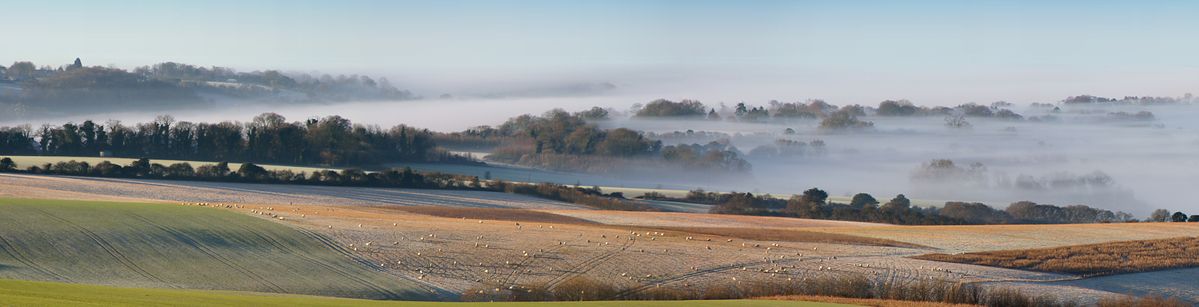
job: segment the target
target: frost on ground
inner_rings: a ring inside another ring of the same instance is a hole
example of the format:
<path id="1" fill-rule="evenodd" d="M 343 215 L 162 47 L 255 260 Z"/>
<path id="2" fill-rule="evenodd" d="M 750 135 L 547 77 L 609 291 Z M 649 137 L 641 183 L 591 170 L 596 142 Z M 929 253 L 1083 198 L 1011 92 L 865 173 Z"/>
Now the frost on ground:
<path id="1" fill-rule="evenodd" d="M 1199 302 L 1199 268 L 1187 268 L 1161 271 L 1114 275 L 1077 280 L 1065 281 L 1054 284 L 1069 286 L 1136 295 L 1146 295 L 1169 296 L 1193 302 Z"/>
<path id="2" fill-rule="evenodd" d="M 639 212 L 547 210 L 547 212 L 579 218 L 605 224 L 633 226 L 677 227 L 760 227 L 788 228 L 797 227 L 845 227 L 884 226 L 885 224 L 859 222 L 772 217 L 679 213 L 662 213 L 646 214 Z"/>
<path id="3" fill-rule="evenodd" d="M 858 274 L 900 280 L 941 280 L 953 282 L 978 282 L 985 286 L 1018 287 L 1036 293 L 1054 294 L 1075 301 L 1093 303 L 1103 296 L 1127 292 L 1072 282 L 1076 276 L 913 259 L 908 258 L 938 249 L 745 239 L 689 232 L 679 229 L 651 228 L 658 224 L 677 225 L 688 218 L 709 227 L 743 227 L 747 225 L 770 225 L 762 230 L 780 229 L 834 231 L 842 233 L 867 233 L 876 228 L 884 232 L 895 226 L 848 222 L 837 227 L 828 226 L 839 222 L 700 214 L 554 210 L 537 210 L 545 214 L 558 214 L 600 223 L 557 222 L 568 219 L 527 214 L 527 220 L 493 219 L 476 216 L 455 218 L 453 209 L 437 216 L 377 207 L 276 206 L 273 214 L 286 217 L 283 222 L 323 233 L 390 274 L 423 280 L 453 291 L 503 291 L 533 287 L 551 287 L 575 276 L 584 276 L 636 292 L 661 287 L 696 291 L 733 283 L 801 283 L 807 279 L 833 275 Z M 967 227 L 936 227 L 895 239 L 911 239 L 936 246 L 963 248 L 951 242 L 952 238 L 973 239 L 977 230 Z M 1189 231 L 1150 224 L 1127 224 L 1121 232 L 1111 228 L 1104 233 L 1111 239 L 1144 236 L 1143 231 L 1157 235 Z M 1045 245 L 1055 245 L 1074 232 L 1049 236 L 1062 230 L 1053 226 L 1029 227 L 1021 235 L 1047 237 Z"/>
<path id="4" fill-rule="evenodd" d="M 1160 239 L 1199 235 L 1199 224 L 1193 223 L 1112 223 L 1108 224 L 1021 225 L 973 225 L 951 226 L 896 226 L 837 228 L 811 228 L 810 231 L 822 231 L 907 242 L 941 249 L 940 253 L 953 253 L 1040 248 L 1134 240 Z"/>
<path id="5" fill-rule="evenodd" d="M 414 206 L 447 206 L 501 208 L 575 209 L 585 209 L 582 206 L 521 195 L 493 192 L 383 188 L 345 187 L 188 181 L 102 178 L 0 174 L 0 196 L 36 198 L 130 200 L 134 199 L 185 202 L 281 204 L 316 204 L 358 206 L 381 205 Z"/>
<path id="6" fill-rule="evenodd" d="M 0 196 L 43 198 L 148 199 L 182 202 L 236 203 L 242 205 L 232 210 L 317 233 L 330 238 L 341 249 L 393 277 L 415 280 L 455 292 L 486 290 L 503 291 L 525 287 L 553 287 L 580 275 L 635 292 L 659 287 L 696 290 L 734 283 L 802 283 L 805 279 L 834 275 L 855 274 L 904 280 L 934 280 L 978 282 L 988 286 L 1012 286 L 1088 303 L 1112 293 L 1167 294 L 1194 301 L 1196 270 L 1168 271 L 1082 279 L 1067 275 L 910 259 L 914 255 L 1061 246 L 1114 241 L 1177 237 L 1199 233 L 1199 225 L 1176 223 L 1057 225 L 907 226 L 784 218 L 680 213 L 577 210 L 578 206 L 504 193 L 245 184 L 10 175 L 0 175 Z M 801 231 L 889 240 L 919 245 L 908 247 L 815 242 L 781 237 L 727 237 L 718 232 L 695 232 L 697 228 Z M 473 208 L 522 208 L 506 214 Z"/>

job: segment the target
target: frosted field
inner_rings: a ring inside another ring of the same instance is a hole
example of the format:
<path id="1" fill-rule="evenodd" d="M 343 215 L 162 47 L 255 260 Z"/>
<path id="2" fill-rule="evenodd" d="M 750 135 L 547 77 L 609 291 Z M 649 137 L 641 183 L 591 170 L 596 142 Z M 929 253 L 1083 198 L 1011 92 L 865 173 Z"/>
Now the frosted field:
<path id="1" fill-rule="evenodd" d="M 685 213 L 597 211 L 563 203 L 504 193 L 452 191 L 86 178 L 4 174 L 0 176 L 0 196 L 44 198 L 154 200 L 176 204 L 180 202 L 235 203 L 243 206 L 231 210 L 331 237 L 337 247 L 394 277 L 417 281 L 452 292 L 529 287 L 553 286 L 580 275 L 637 291 L 666 287 L 695 291 L 731 283 L 800 283 L 806 278 L 842 274 L 860 274 L 905 280 L 940 280 L 977 282 L 987 285 L 1022 287 L 1031 291 L 1063 295 L 1086 303 L 1114 293 L 1175 294 L 1194 301 L 1195 286 L 1181 281 L 1194 277 L 1195 270 L 1178 270 L 1083 279 L 1074 276 L 911 259 L 907 257 L 935 252 L 946 253 L 1059 246 L 1115 241 L 1199 235 L 1199 223 L 1150 223 L 1059 225 L 910 226 L 820 220 Z M 502 211 L 473 213 L 460 208 Z M 409 211 L 412 205 L 429 210 Z M 876 244 L 880 242 L 905 243 L 901 245 Z"/>
<path id="2" fill-rule="evenodd" d="M 358 206 L 389 205 L 406 206 L 445 206 L 562 209 L 583 209 L 578 205 L 513 194 L 495 192 L 378 188 L 236 183 L 192 181 L 100 178 L 55 176 L 0 174 L 0 196 L 36 198 L 99 199 L 133 199 L 182 202 L 281 204 L 316 204 Z"/>
<path id="3" fill-rule="evenodd" d="M 283 222 L 330 236 L 344 247 L 375 263 L 388 274 L 424 280 L 453 291 L 474 291 L 555 285 L 575 276 L 584 276 L 640 291 L 664 286 L 696 291 L 733 282 L 800 282 L 805 278 L 841 274 L 857 274 L 905 280 L 933 279 L 1025 288 L 1038 293 L 1052 293 L 1085 303 L 1097 301 L 1102 296 L 1125 292 L 1104 281 L 1110 277 L 1079 280 L 1076 276 L 910 259 L 906 257 L 929 253 L 1081 244 L 1090 242 L 1193 235 L 1197 227 L 1158 224 L 1078 225 L 1027 225 L 1003 235 L 1004 229 L 984 231 L 972 226 L 911 227 L 910 231 L 896 231 L 906 227 L 865 223 L 679 213 L 541 210 L 536 211 L 583 219 L 579 222 L 552 222 L 530 217 L 436 217 L 379 207 L 275 206 L 270 214 L 286 217 Z M 682 227 L 702 226 L 772 233 L 799 230 L 889 238 L 897 241 L 930 244 L 928 248 L 879 246 L 787 240 L 770 240 L 692 233 Z M 1179 286 L 1169 291 L 1194 291 L 1193 286 Z M 1023 237 L 1010 245 L 1001 243 Z"/>

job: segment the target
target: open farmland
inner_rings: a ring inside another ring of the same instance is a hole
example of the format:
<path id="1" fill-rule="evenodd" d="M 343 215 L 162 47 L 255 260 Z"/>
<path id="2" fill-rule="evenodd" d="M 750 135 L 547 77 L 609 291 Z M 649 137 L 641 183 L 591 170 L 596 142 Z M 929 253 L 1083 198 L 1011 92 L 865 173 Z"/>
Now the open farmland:
<path id="1" fill-rule="evenodd" d="M 395 278 L 382 274 L 332 246 L 321 236 L 223 210 L 162 204 L 126 203 L 0 198 L 0 273 L 0 278 L 52 281 L 138 287 L 217 289 L 387 299 L 426 299 L 450 294 L 417 281 Z"/>
<path id="2" fill-rule="evenodd" d="M 1199 266 L 1199 238 L 1191 237 L 1181 237 L 1168 239 L 1125 241 L 1035 249 L 995 251 L 957 254 L 932 254 L 917 256 L 918 259 L 972 264 L 1039 271 L 1087 275 L 1107 275 Z"/>
<path id="3" fill-rule="evenodd" d="M 354 256 L 345 260 L 354 265 L 364 265 L 386 280 L 416 282 L 451 296 L 465 294 L 478 298 L 499 298 L 521 290 L 567 287 L 582 277 L 620 289 L 612 297 L 630 297 L 668 291 L 701 295 L 709 289 L 758 285 L 802 286 L 807 280 L 841 276 L 864 275 L 888 280 L 969 282 L 993 286 L 1016 287 L 1092 303 L 1122 291 L 1081 282 L 1075 275 L 913 259 L 909 257 L 926 254 L 987 251 L 1015 246 L 1035 248 L 1130 240 L 1166 238 L 1193 235 L 1199 227 L 1193 224 L 1159 223 L 1069 225 L 909 226 L 822 220 L 690 213 L 578 210 L 570 205 L 503 193 L 456 194 L 462 191 L 351 188 L 171 181 L 104 179 L 3 174 L 0 193 L 30 197 L 93 198 L 106 197 L 232 203 L 234 208 L 194 208 L 200 210 L 238 212 L 331 239 L 329 247 Z M 411 200 L 396 201 L 396 196 L 427 193 Z M 360 194 L 336 198 L 333 191 Z M 159 206 L 175 208 L 178 202 Z M 148 194 L 171 196 L 154 198 Z M 1178 292 L 1192 291 L 1183 286 Z"/>
<path id="4" fill-rule="evenodd" d="M 877 227 L 835 228 L 822 227 L 807 229 L 811 231 L 830 232 L 899 241 L 922 245 L 938 249 L 945 253 L 957 253 L 1056 247 L 1074 245 L 1093 244 L 1118 241 L 1161 239 L 1199 235 L 1199 223 L 1112 223 L 1108 224 L 1008 225 L 966 225 L 944 226 L 881 226 Z"/>
<path id="5" fill-rule="evenodd" d="M 220 198 L 192 199 L 192 201 L 278 203 L 285 200 L 289 203 L 324 204 L 341 204 L 350 203 L 358 205 L 373 201 L 387 204 L 408 205 L 434 204 L 394 198 L 390 195 L 381 195 L 375 190 L 348 192 L 341 189 L 323 190 L 319 189 L 301 193 L 289 188 L 263 188 L 257 185 L 243 186 L 239 183 L 224 182 L 217 184 L 180 181 L 173 181 L 176 185 L 214 188 L 233 191 L 270 193 L 277 198 L 244 198 L 240 199 Z M 530 172 L 544 172 L 559 173 L 564 176 L 596 176 L 576 173 L 566 173 L 492 165 L 467 165 L 447 163 L 390 164 L 393 167 L 410 167 L 421 172 L 437 172 L 449 174 L 483 177 L 489 173 L 495 178 L 517 183 L 536 183 L 547 182 L 565 185 L 579 184 L 578 180 L 557 176 L 546 177 L 502 176 L 494 175 Z M 678 187 L 664 187 L 647 183 L 630 185 L 628 181 L 609 178 L 601 181 L 590 181 L 582 186 L 596 186 L 606 193 L 620 193 L 629 198 L 640 197 L 650 192 L 673 198 L 684 198 L 691 191 Z M 106 161 L 121 165 L 127 165 L 137 160 L 130 158 L 62 156 L 3 156 L 13 159 L 19 168 L 73 161 L 87 162 L 92 165 Z M 662 211 L 693 213 L 707 213 L 713 205 L 675 201 L 655 200 L 642 200 L 648 204 Z M 326 170 L 339 171 L 341 169 L 300 166 L 270 165 L 259 165 L 269 171 L 289 171 L 295 173 L 309 173 Z M 105 195 L 110 200 L 145 199 L 163 199 L 175 201 L 185 201 L 169 195 L 171 191 L 162 191 L 167 196 L 155 196 L 162 193 L 147 193 L 141 190 L 140 197 L 131 197 Z M 152 159 L 151 163 L 166 165 L 177 163 L 188 163 L 194 167 L 213 165 L 218 162 L 208 161 Z M 302 197 L 314 194 L 350 199 L 322 199 L 316 202 L 299 199 L 280 199 L 286 196 Z M 143 179 L 124 179 L 93 177 L 70 177 L 80 179 L 105 180 L 124 180 L 128 182 L 161 182 L 161 180 Z M 945 201 L 913 199 L 913 205 L 940 207 Z M 851 197 L 833 196 L 829 200 L 842 203 L 850 203 Z M 35 191 L 25 191 L 23 197 L 43 197 Z M 788 194 L 772 194 L 774 198 L 786 199 L 792 196 Z M 60 190 L 50 194 L 71 195 L 73 191 Z M 241 163 L 229 163 L 229 168 L 236 171 Z M 131 193 L 106 193 L 102 190 L 96 190 L 100 194 L 114 194 L 127 195 Z M 469 197 L 458 202 L 482 197 Z M 569 209 L 576 209 L 580 206 L 568 206 Z M 60 196 L 56 198 L 79 198 Z"/>
<path id="6" fill-rule="evenodd" d="M 603 224 L 633 226 L 660 227 L 760 227 L 783 228 L 848 227 L 883 226 L 887 224 L 844 221 L 804 219 L 777 217 L 768 217 L 733 215 L 677 213 L 663 212 L 648 214 L 641 212 L 607 211 L 555 210 L 541 210 L 550 213 L 578 218 Z"/>
<path id="7" fill-rule="evenodd" d="M 619 192 L 630 198 L 641 196 L 651 192 L 674 198 L 683 198 L 697 185 L 673 184 L 663 184 L 663 180 L 650 180 L 637 176 L 616 176 L 586 173 L 558 171 L 508 165 L 495 162 L 487 162 L 483 165 L 471 165 L 436 163 L 395 163 L 385 165 L 389 167 L 409 167 L 418 171 L 465 175 L 483 178 L 489 174 L 491 178 L 514 182 L 529 182 L 534 183 L 547 182 L 567 185 L 598 186 L 605 192 Z M 705 213 L 711 205 L 689 203 L 658 201 L 658 205 L 671 211 Z M 938 207 L 944 204 L 946 200 L 924 199 L 912 199 L 912 204 L 926 207 L 931 206 Z M 829 199 L 834 202 L 849 203 L 852 197 L 833 195 Z M 781 193 L 769 193 L 776 198 L 787 199 L 793 195 Z M 719 186 L 713 186 L 708 189 L 719 189 Z M 711 184 L 700 184 L 702 188 Z M 480 153 L 473 153 L 477 158 Z"/>
<path id="8" fill-rule="evenodd" d="M 83 177 L 0 174 L 0 196 L 34 198 L 103 199 L 127 200 L 131 199 L 185 202 L 280 204 L 314 204 L 360 206 L 377 205 L 424 206 L 499 207 L 577 209 L 584 208 L 578 205 L 521 195 L 493 192 L 473 191 L 349 187 L 240 183 L 195 181 L 103 178 Z"/>
<path id="9" fill-rule="evenodd" d="M 514 286 L 555 286 L 573 277 L 583 275 L 629 287 L 645 284 L 673 283 L 679 286 L 703 285 L 705 279 L 766 278 L 771 275 L 764 270 L 779 270 L 799 262 L 823 263 L 828 256 L 854 249 L 873 254 L 903 253 L 896 247 L 839 245 L 816 243 L 750 241 L 723 237 L 574 222 L 567 217 L 548 218 L 529 215 L 519 221 L 484 218 L 439 217 L 386 208 L 297 206 L 277 206 L 265 216 L 283 216 L 286 222 L 329 235 L 346 247 L 371 260 L 390 273 L 427 280 L 457 291 L 477 290 L 482 287 L 507 289 Z M 796 269 L 797 274 L 819 274 L 815 265 L 810 269 Z"/>
<path id="10" fill-rule="evenodd" d="M 1159 271 L 1112 275 L 1091 278 L 1054 282 L 1053 285 L 1059 285 L 1100 290 L 1109 292 L 1143 296 L 1168 296 L 1188 301 L 1194 304 L 1199 303 L 1199 288 L 1194 281 L 1199 280 L 1199 268 L 1187 268 Z"/>
<path id="11" fill-rule="evenodd" d="M 1061 295 L 1092 302 L 1113 293 L 1071 286 L 1047 285 L 1043 283 L 1074 278 L 1067 275 L 911 259 L 906 257 L 929 253 L 930 249 L 903 242 L 898 246 L 858 236 L 812 232 L 807 229 L 860 229 L 886 226 L 864 223 L 847 223 L 839 227 L 798 227 L 803 223 L 828 226 L 827 221 L 791 219 L 796 228 L 754 228 L 760 236 L 747 239 L 746 228 L 712 226 L 720 229 L 631 226 L 582 221 L 566 216 L 552 216 L 550 211 L 529 211 L 517 209 L 458 209 L 435 212 L 434 208 L 344 207 L 283 205 L 275 206 L 247 206 L 237 210 L 328 235 L 345 248 L 370 261 L 388 274 L 427 281 L 453 291 L 486 297 L 503 297 L 507 292 L 560 287 L 581 276 L 622 289 L 616 296 L 633 296 L 667 290 L 698 295 L 715 288 L 754 285 L 802 286 L 805 280 L 840 276 L 861 275 L 897 280 L 935 280 L 991 283 L 1010 282 L 1030 283 Z M 678 213 L 637 212 L 649 220 L 665 218 Z M 736 217 L 731 223 L 750 223 L 754 217 Z M 726 216 L 702 214 L 695 218 L 717 220 Z M 514 211 L 502 213 L 487 210 Z M 802 236 L 788 234 L 798 231 Z"/>

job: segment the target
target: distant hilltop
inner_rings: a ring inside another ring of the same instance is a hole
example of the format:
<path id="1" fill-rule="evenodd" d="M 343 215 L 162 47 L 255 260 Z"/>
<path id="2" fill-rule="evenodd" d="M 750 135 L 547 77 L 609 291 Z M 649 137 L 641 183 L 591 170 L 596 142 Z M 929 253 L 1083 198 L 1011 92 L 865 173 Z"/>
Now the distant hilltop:
<path id="1" fill-rule="evenodd" d="M 88 111 L 118 107 L 167 108 L 200 105 L 223 99 L 294 103 L 375 100 L 408 100 L 420 98 L 391 84 L 386 78 L 374 78 L 362 75 L 311 75 L 307 73 L 286 73 L 276 70 L 241 72 L 218 66 L 204 67 L 172 62 L 168 62 L 139 67 L 129 71 L 112 67 L 84 66 L 82 59 L 76 58 L 72 63 L 56 67 L 46 66 L 37 67 L 33 62 L 19 61 L 7 67 L 0 65 L 0 103 L 24 112 Z"/>

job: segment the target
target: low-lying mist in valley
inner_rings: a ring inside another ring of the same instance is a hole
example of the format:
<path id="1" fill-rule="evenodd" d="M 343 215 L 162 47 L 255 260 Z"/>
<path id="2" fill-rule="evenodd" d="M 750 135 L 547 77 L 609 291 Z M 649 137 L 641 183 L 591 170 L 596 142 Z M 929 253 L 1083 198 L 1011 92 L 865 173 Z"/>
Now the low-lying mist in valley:
<path id="1" fill-rule="evenodd" d="M 9 126 L 27 124 L 37 126 L 43 123 L 60 124 L 66 121 L 80 122 L 89 119 L 95 121 L 117 120 L 128 123 L 153 121 L 158 115 L 169 114 L 178 120 L 196 122 L 249 121 L 256 115 L 267 112 L 274 112 L 293 120 L 338 115 L 352 119 L 358 124 L 389 126 L 401 123 L 443 132 L 458 131 L 481 125 L 497 125 L 509 118 L 524 114 L 540 114 L 555 107 L 570 110 L 582 110 L 596 105 L 627 108 L 640 97 L 619 97 L 599 96 L 592 97 L 496 98 L 430 98 L 406 101 L 381 101 L 305 104 L 278 104 L 244 103 L 229 101 L 217 101 L 214 107 L 172 111 L 152 111 L 118 110 L 68 116 L 44 117 L 33 117 L 0 121 L 0 125 Z"/>
<path id="2" fill-rule="evenodd" d="M 735 182 L 721 188 L 756 192 L 793 193 L 807 187 L 820 187 L 835 195 L 848 196 L 861 191 L 884 197 L 902 193 L 914 199 L 983 201 L 1000 208 L 1013 201 L 1025 200 L 1062 205 L 1082 204 L 1143 215 L 1155 208 L 1162 207 L 1196 210 L 1199 206 L 1181 202 L 1187 189 L 1199 181 L 1199 126 L 1187 119 L 1199 116 L 1199 109 L 1192 105 L 1164 106 L 1069 108 L 1055 112 L 1050 108 L 1032 108 L 1017 110 L 1026 116 L 1053 115 L 1052 121 L 1006 120 L 966 117 L 969 127 L 949 127 L 944 116 L 914 116 L 900 117 L 864 116 L 859 119 L 875 123 L 873 129 L 862 131 L 830 131 L 819 128 L 819 119 L 761 123 L 690 120 L 618 120 L 604 124 L 613 127 L 626 127 L 667 136 L 663 142 L 684 142 L 727 141 L 739 148 L 753 167 L 753 181 Z M 1151 111 L 1157 120 L 1143 121 L 1123 121 L 1109 117 L 1109 113 Z"/>
<path id="3" fill-rule="evenodd" d="M 900 193 L 914 199 L 938 202 L 951 200 L 978 201 L 998 207 L 1023 200 L 1062 205 L 1083 204 L 1100 208 L 1126 211 L 1141 216 L 1158 207 L 1197 211 L 1199 206 L 1185 201 L 1185 191 L 1199 181 L 1199 123 L 1188 119 L 1199 117 L 1199 108 L 1191 104 L 1165 105 L 1071 105 L 1007 106 L 1024 117 L 1021 121 L 967 116 L 950 125 L 955 116 L 929 115 L 895 116 L 862 115 L 858 119 L 874 123 L 871 129 L 843 130 L 822 129 L 820 118 L 755 121 L 645 118 L 632 116 L 634 106 L 653 100 L 644 96 L 615 94 L 566 97 L 504 98 L 470 98 L 448 97 L 389 102 L 354 102 L 330 104 L 230 104 L 220 107 L 170 112 L 176 120 L 197 122 L 248 121 L 258 113 L 275 112 L 294 120 L 340 114 L 358 124 L 386 126 L 402 124 L 444 132 L 460 131 L 483 125 L 496 126 L 520 114 L 540 114 L 554 108 L 574 112 L 597 106 L 609 110 L 609 119 L 590 122 L 603 129 L 627 128 L 643 132 L 650 139 L 662 141 L 663 145 L 728 143 L 751 165 L 747 174 L 697 173 L 649 163 L 632 163 L 633 167 L 594 174 L 513 170 L 468 170 L 475 176 L 484 171 L 509 180 L 543 180 L 566 184 L 659 188 L 751 191 L 755 193 L 792 194 L 816 186 L 838 197 L 866 191 L 884 200 Z M 150 122 L 162 112 L 113 112 L 54 118 L 36 118 L 6 121 L 0 125 L 31 124 L 116 120 L 128 123 Z M 1135 117 L 1141 110 L 1153 113 L 1151 118 Z M 728 110 L 731 106 L 708 105 L 711 110 Z"/>

